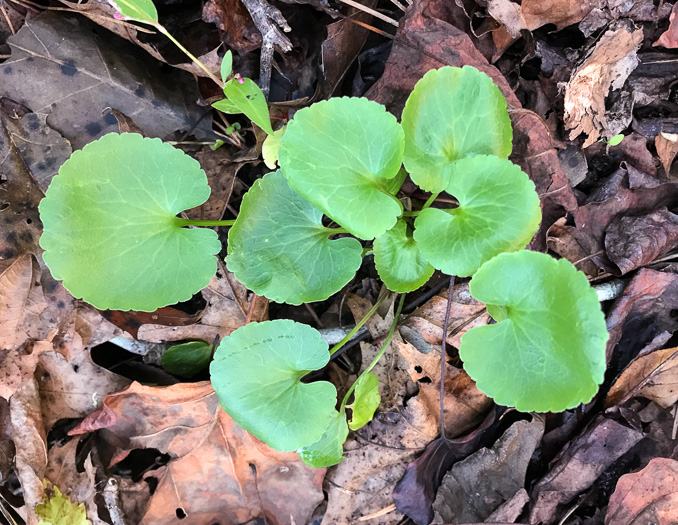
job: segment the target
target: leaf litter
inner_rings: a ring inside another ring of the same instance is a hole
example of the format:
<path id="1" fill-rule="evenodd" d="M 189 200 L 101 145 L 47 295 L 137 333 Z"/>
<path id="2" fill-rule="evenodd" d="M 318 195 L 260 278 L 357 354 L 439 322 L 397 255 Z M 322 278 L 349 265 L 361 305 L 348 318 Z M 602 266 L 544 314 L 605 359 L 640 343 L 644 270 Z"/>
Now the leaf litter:
<path id="1" fill-rule="evenodd" d="M 83 503 L 91 523 L 240 523 L 255 519 L 268 523 L 462 523 L 676 523 L 677 377 L 676 340 L 678 226 L 675 158 L 678 129 L 675 92 L 676 4 L 651 2 L 492 0 L 487 2 L 423 0 L 405 8 L 392 42 L 344 19 L 337 21 L 323 1 L 304 6 L 254 2 L 209 2 L 204 9 L 181 6 L 175 28 L 212 71 L 218 71 L 220 44 L 238 51 L 233 69 L 256 79 L 258 65 L 281 119 L 317 94 L 367 96 L 398 116 L 415 82 L 429 70 L 448 65 L 471 65 L 491 75 L 508 101 L 514 131 L 513 160 L 531 177 L 541 198 L 543 220 L 530 248 L 568 258 L 594 282 L 618 282 L 624 292 L 604 305 L 610 337 L 607 348 L 608 370 L 603 388 L 591 403 L 560 414 L 526 415 L 494 405 L 464 372 L 458 353 L 463 332 L 492 322 L 463 281 L 454 286 L 446 345 L 443 409 L 446 437 L 440 438 L 439 390 L 443 328 L 448 302 L 435 274 L 420 302 L 409 310 L 375 370 L 382 402 L 373 421 L 349 435 L 342 463 L 327 470 L 306 468 L 294 453 L 277 453 L 239 428 L 219 407 L 209 383 L 126 370 L 122 363 L 139 358 L 122 353 L 110 362 L 100 357 L 119 336 L 148 343 L 203 341 L 207 346 L 249 322 L 288 316 L 307 323 L 336 325 L 350 313 L 358 320 L 373 304 L 376 274 L 362 268 L 347 297 L 343 292 L 310 308 L 283 308 L 249 292 L 225 267 L 191 303 L 148 314 L 97 311 L 69 296 L 45 269 L 37 243 L 42 230 L 36 207 L 50 181 L 69 153 L 110 130 L 122 130 L 110 107 L 148 136 L 209 141 L 220 126 L 202 118 L 216 90 L 179 72 L 204 73 L 140 27 L 114 21 L 112 7 L 98 3 L 65 4 L 94 22 L 60 12 L 40 14 L 13 1 L 0 7 L 1 93 L 0 130 L 0 492 L 0 509 L 27 523 L 38 523 L 32 508 L 46 502 L 44 479 L 75 503 Z M 246 136 L 214 151 L 202 144 L 185 145 L 207 172 L 213 198 L 187 216 L 214 221 L 236 214 L 243 192 L 265 172 L 256 152 L 256 141 Z M 368 340 L 353 345 L 330 363 L 327 373 L 341 393 L 377 353 L 394 315 L 388 304 L 368 324 Z M 106 28 L 147 53 L 122 52 Z M 361 12 L 359 21 L 393 30 Z M 625 136 L 617 146 L 601 142 L 621 133 Z"/>

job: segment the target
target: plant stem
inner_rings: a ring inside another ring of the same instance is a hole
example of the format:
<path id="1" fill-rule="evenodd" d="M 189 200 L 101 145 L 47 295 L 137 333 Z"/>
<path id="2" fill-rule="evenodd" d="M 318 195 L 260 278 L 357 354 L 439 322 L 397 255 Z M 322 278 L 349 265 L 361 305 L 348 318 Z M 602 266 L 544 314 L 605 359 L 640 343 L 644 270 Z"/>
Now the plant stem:
<path id="1" fill-rule="evenodd" d="M 344 228 L 341 227 L 337 228 L 325 228 L 325 229 L 330 235 L 335 234 L 346 233 L 350 233 Z"/>
<path id="2" fill-rule="evenodd" d="M 422 210 L 430 207 L 436 199 L 438 197 L 439 193 L 434 193 L 430 195 L 430 196 L 424 204 L 422 208 Z"/>
<path id="3" fill-rule="evenodd" d="M 231 220 L 203 221 L 205 220 L 179 219 L 182 226 L 201 226 L 205 227 L 216 226 L 232 226 L 236 221 L 235 219 Z"/>
<path id="4" fill-rule="evenodd" d="M 406 294 L 401 294 L 391 327 L 378 353 L 370 364 L 360 375 L 348 390 L 342 401 L 340 408 L 340 412 L 343 411 L 351 394 L 352 394 L 359 380 L 373 369 L 381 358 L 389 344 L 392 337 L 398 324 L 399 318 L 403 307 Z"/>
<path id="5" fill-rule="evenodd" d="M 418 211 L 403 212 L 402 216 L 405 217 L 415 217 L 419 215 L 422 210 L 416 210 Z"/>
<path id="6" fill-rule="evenodd" d="M 331 357 L 334 354 L 344 346 L 376 312 L 378 308 L 388 294 L 384 293 L 376 302 L 372 308 L 368 312 L 344 338 L 331 348 L 329 352 Z"/>
<path id="7" fill-rule="evenodd" d="M 441 366 L 440 389 L 439 395 L 440 403 L 440 416 L 441 438 L 446 439 L 444 419 L 444 404 L 445 382 L 446 358 L 446 341 L 447 337 L 449 320 L 451 309 L 453 291 L 455 280 L 455 276 L 451 276 L 448 291 L 446 310 L 443 326 L 443 334 L 441 348 Z"/>
<path id="8" fill-rule="evenodd" d="M 176 39 L 170 34 L 164 26 L 158 23 L 152 23 L 153 26 L 170 40 L 189 58 L 205 72 L 219 87 L 223 89 L 224 85 L 222 80 L 218 78 L 196 57 L 189 51 Z"/>

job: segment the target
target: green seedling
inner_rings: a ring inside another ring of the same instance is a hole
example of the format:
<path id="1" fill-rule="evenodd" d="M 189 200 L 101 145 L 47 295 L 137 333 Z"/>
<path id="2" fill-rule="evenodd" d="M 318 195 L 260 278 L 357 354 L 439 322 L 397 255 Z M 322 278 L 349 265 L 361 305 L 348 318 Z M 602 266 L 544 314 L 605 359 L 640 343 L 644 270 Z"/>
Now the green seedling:
<path id="1" fill-rule="evenodd" d="M 590 401 L 603 379 L 607 333 L 599 304 L 584 275 L 567 262 L 524 250 L 539 227 L 541 214 L 536 188 L 524 172 L 509 161 L 512 133 L 505 100 L 491 78 L 471 67 L 445 68 L 427 73 L 410 94 L 400 123 L 379 104 L 359 97 L 331 99 L 298 111 L 285 130 L 273 132 L 265 101 L 253 82 L 235 77 L 225 83 L 226 100 L 216 103 L 228 111 L 244 113 L 272 137 L 269 160 L 281 168 L 262 177 L 244 197 L 236 221 L 193 221 L 177 218 L 177 214 L 205 201 L 209 193 L 205 177 L 193 159 L 165 144 L 135 135 L 108 135 L 75 153 L 62 167 L 40 206 L 46 263 L 72 294 L 102 308 L 151 310 L 185 299 L 206 285 L 215 272 L 219 241 L 209 226 L 229 226 L 226 265 L 247 288 L 276 302 L 297 304 L 327 299 L 352 280 L 366 252 L 373 251 L 378 273 L 389 290 L 402 294 L 421 288 L 436 269 L 451 275 L 471 277 L 470 292 L 498 323 L 469 330 L 462 339 L 460 353 L 470 377 L 497 402 L 526 411 L 561 411 Z M 330 349 L 313 328 L 290 321 L 251 323 L 238 329 L 220 343 L 210 367 L 211 379 L 224 410 L 242 427 L 277 450 L 297 451 L 306 463 L 319 467 L 339 463 L 349 427 L 356 430 L 371 420 L 379 403 L 378 380 L 371 372 L 395 330 L 404 298 L 401 294 L 391 329 L 381 350 L 338 405 L 335 387 L 325 381 L 303 382 L 305 375 L 322 368 L 352 335 Z M 419 210 L 405 210 L 398 192 L 407 175 L 432 194 Z M 439 191 L 456 198 L 459 207 L 448 209 L 433 207 Z M 385 294 L 356 328 L 374 314 Z M 327 227 L 323 215 L 338 225 Z M 230 62 L 221 69 L 230 74 Z"/>

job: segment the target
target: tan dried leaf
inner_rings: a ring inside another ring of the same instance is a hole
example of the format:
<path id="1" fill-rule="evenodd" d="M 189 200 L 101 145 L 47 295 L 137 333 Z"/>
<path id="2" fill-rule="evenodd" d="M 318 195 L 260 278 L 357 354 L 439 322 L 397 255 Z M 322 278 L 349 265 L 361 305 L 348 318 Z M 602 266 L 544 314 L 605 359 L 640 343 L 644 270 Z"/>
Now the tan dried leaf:
<path id="1" fill-rule="evenodd" d="M 323 499 L 321 487 L 324 469 L 313 469 L 303 464 L 295 453 L 275 451 L 243 430 L 220 408 L 218 400 L 209 382 L 179 384 L 166 387 L 150 387 L 134 383 L 123 391 L 105 396 L 102 408 L 88 416 L 71 434 L 75 434 L 105 428 L 107 437 L 115 450 L 113 464 L 123 459 L 129 451 L 139 448 L 155 448 L 173 457 L 168 465 L 148 474 L 160 480 L 141 521 L 146 525 L 163 525 L 175 522 L 175 512 L 184 513 L 190 525 L 211 525 L 216 522 L 226 525 L 233 525 L 263 519 L 272 524 L 307 523 L 314 509 Z"/>
<path id="2" fill-rule="evenodd" d="M 678 152 L 678 134 L 674 133 L 670 133 L 660 132 L 655 138 L 655 146 L 657 150 L 657 153 L 662 163 L 666 174 L 669 175 L 672 164 Z"/>
<path id="3" fill-rule="evenodd" d="M 628 77 L 638 64 L 637 51 L 643 40 L 643 30 L 635 28 L 632 24 L 620 24 L 606 31 L 584 61 L 575 71 L 566 88 L 564 104 L 565 110 L 564 118 L 566 129 L 570 130 L 570 139 L 574 139 L 583 133 L 589 136 L 584 143 L 584 147 L 588 147 L 596 141 L 607 128 L 607 122 L 605 114 L 605 101 L 610 89 L 620 89 Z"/>

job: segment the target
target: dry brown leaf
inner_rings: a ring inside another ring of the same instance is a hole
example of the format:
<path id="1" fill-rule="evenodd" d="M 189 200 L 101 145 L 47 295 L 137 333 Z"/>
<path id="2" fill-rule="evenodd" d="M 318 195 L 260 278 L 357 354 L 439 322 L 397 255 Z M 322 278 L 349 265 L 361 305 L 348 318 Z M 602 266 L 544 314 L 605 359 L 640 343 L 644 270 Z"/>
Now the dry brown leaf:
<path id="1" fill-rule="evenodd" d="M 673 5 L 673 8 L 670 15 L 670 23 L 668 28 L 652 46 L 659 46 L 672 49 L 678 48 L 678 2 Z"/>
<path id="2" fill-rule="evenodd" d="M 605 525 L 619 525 L 638 524 L 675 525 L 678 521 L 678 461 L 665 458 L 653 458 L 644 469 L 639 472 L 622 476 L 617 483 L 615 491 L 610 498 L 607 513 L 605 517 Z"/>
<path id="3" fill-rule="evenodd" d="M 595 0 L 523 0 L 521 5 L 510 0 L 489 0 L 488 5 L 488 14 L 503 25 L 513 37 L 518 36 L 523 29 L 533 30 L 548 24 L 553 24 L 559 29 L 578 23 L 595 7 L 600 3 Z"/>
<path id="4" fill-rule="evenodd" d="M 22 487 L 26 513 L 27 525 L 38 525 L 38 520 L 33 509 L 43 498 L 43 486 L 42 482 L 47 464 L 46 436 L 43 428 L 38 387 L 36 381 L 30 379 L 12 397 L 10 401 L 10 414 L 16 451 L 15 462 L 15 468 Z"/>
<path id="5" fill-rule="evenodd" d="M 650 213 L 638 216 L 627 216 L 623 215 L 612 221 L 606 231 L 605 238 L 605 247 L 608 258 L 616 265 L 621 275 L 652 262 L 659 257 L 669 252 L 678 246 L 678 215 L 672 213 L 666 208 L 661 208 Z"/>
<path id="6" fill-rule="evenodd" d="M 531 458 L 535 450 L 539 446 L 544 430 L 544 419 L 539 416 L 533 416 L 532 421 L 517 421 L 503 434 L 491 448 L 482 448 L 465 459 L 454 464 L 443 480 L 433 506 L 435 513 L 434 524 L 483 522 L 503 504 L 511 500 L 519 491 L 524 490 L 526 472 Z"/>
<path id="7" fill-rule="evenodd" d="M 551 463 L 549 472 L 535 485 L 532 491 L 533 505 L 530 512 L 529 524 L 550 524 L 557 520 L 556 510 L 559 506 L 570 502 L 580 493 L 588 489 L 605 470 L 643 438 L 642 432 L 626 427 L 615 421 L 598 415 L 581 434 Z"/>
<path id="8" fill-rule="evenodd" d="M 4 272 L 0 273 L 0 379 L 0 397 L 7 399 L 32 375 L 38 360 L 39 349 L 24 343 L 28 340 L 37 338 L 40 315 L 46 308 L 46 303 L 40 284 L 40 268 L 31 255 L 25 254 L 16 259 Z"/>
<path id="9" fill-rule="evenodd" d="M 151 342 L 161 342 L 193 339 L 212 342 L 218 334 L 222 339 L 230 334 L 249 320 L 256 321 L 263 321 L 267 319 L 268 313 L 268 299 L 252 294 L 249 298 L 247 289 L 235 279 L 232 273 L 227 271 L 224 266 L 220 264 L 216 275 L 201 293 L 207 302 L 207 306 L 204 311 L 199 322 L 188 326 L 171 327 L 149 324 L 141 326 L 138 332 L 138 339 Z"/>
<path id="10" fill-rule="evenodd" d="M 149 387 L 134 383 L 125 390 L 105 396 L 103 407 L 86 418 L 71 434 L 75 434 L 100 429 L 107 429 L 101 435 L 116 447 L 114 462 L 123 459 L 129 451 L 139 448 L 155 448 L 173 457 L 167 466 L 147 475 L 160 479 L 142 521 L 145 525 L 174 524 L 178 515 L 186 514 L 187 521 L 193 525 L 211 525 L 215 522 L 232 525 L 263 519 L 272 524 L 307 523 L 314 509 L 323 499 L 321 487 L 324 469 L 313 469 L 303 464 L 295 453 L 274 451 L 236 425 L 222 409 L 209 382 L 179 384 L 167 387 Z"/>
<path id="11" fill-rule="evenodd" d="M 566 129 L 570 130 L 570 139 L 574 139 L 584 132 L 588 137 L 584 143 L 584 148 L 592 144 L 608 132 L 605 111 L 605 101 L 610 89 L 620 89 L 632 71 L 636 68 L 638 61 L 636 52 L 643 40 L 643 31 L 630 24 L 619 24 L 605 32 L 583 62 L 575 71 L 566 87 L 564 104 L 565 110 L 564 118 Z M 550 2 L 539 1 L 540 6 Z M 615 130 L 612 134 L 619 133 Z"/>
<path id="12" fill-rule="evenodd" d="M 55 445 L 48 451 L 48 461 L 44 476 L 49 481 L 56 486 L 75 503 L 84 503 L 87 510 L 87 516 L 93 525 L 107 525 L 99 518 L 97 506 L 94 499 L 97 494 L 95 470 L 90 457 L 85 458 L 81 473 L 76 466 L 76 450 L 78 446 L 79 439 L 72 439 L 63 446 Z"/>
<path id="13" fill-rule="evenodd" d="M 578 23 L 595 7 L 601 3 L 597 0 L 523 0 L 521 7 L 523 16 L 529 29 L 535 29 L 547 24 L 554 24 L 559 29 Z"/>
<path id="14" fill-rule="evenodd" d="M 606 408 L 619 403 L 622 398 L 627 398 L 631 395 L 636 396 L 642 396 L 652 400 L 664 408 L 668 408 L 678 401 L 678 348 L 670 348 L 655 351 L 638 357 L 631 362 L 612 386 L 608 392 L 605 402 Z"/>
<path id="15" fill-rule="evenodd" d="M 678 152 L 678 134 L 674 133 L 670 133 L 660 132 L 655 138 L 655 148 L 664 168 L 666 175 L 669 175 L 671 166 Z"/>

